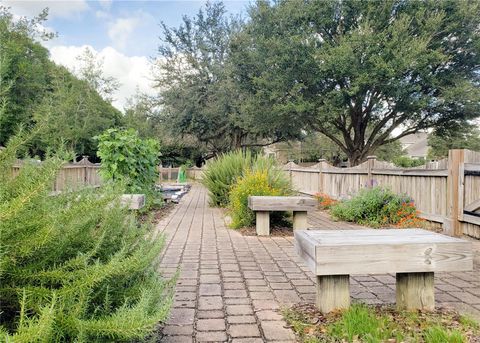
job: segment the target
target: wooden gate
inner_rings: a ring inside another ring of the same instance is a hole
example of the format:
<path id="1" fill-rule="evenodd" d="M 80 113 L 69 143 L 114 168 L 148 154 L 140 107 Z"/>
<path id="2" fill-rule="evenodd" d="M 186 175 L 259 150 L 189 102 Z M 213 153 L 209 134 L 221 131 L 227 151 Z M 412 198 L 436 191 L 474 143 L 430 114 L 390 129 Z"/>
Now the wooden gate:
<path id="1" fill-rule="evenodd" d="M 476 152 L 467 150 L 460 150 L 464 156 L 460 156 L 460 162 L 458 166 L 459 170 L 458 195 L 458 219 L 461 223 L 461 233 L 467 234 L 476 237 L 480 237 L 480 231 L 478 226 L 480 225 L 480 152 Z"/>

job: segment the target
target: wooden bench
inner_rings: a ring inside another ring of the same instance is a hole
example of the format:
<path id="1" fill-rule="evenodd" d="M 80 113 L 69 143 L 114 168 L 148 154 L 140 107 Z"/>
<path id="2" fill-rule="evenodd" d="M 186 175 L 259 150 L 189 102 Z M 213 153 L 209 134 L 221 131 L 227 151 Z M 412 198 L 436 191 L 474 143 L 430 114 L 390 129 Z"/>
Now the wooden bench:
<path id="1" fill-rule="evenodd" d="M 120 199 L 120 201 L 121 205 L 126 207 L 129 209 L 133 210 L 137 210 L 145 206 L 145 195 L 143 194 L 123 194 Z"/>
<path id="2" fill-rule="evenodd" d="M 356 230 L 320 230 L 310 229 L 295 231 L 296 248 L 298 253 L 305 261 L 309 268 L 317 277 L 317 290 L 316 303 L 319 310 L 325 313 L 340 308 L 348 308 L 350 304 L 349 275 L 356 274 L 379 274 L 396 273 L 396 303 L 399 310 L 427 309 L 434 310 L 434 272 L 449 272 L 468 271 L 473 269 L 473 256 L 471 242 L 419 229 L 378 229 Z"/>
<path id="3" fill-rule="evenodd" d="M 248 201 L 248 207 L 256 213 L 256 229 L 257 235 L 266 236 L 270 235 L 270 219 L 269 215 L 271 211 L 293 211 L 293 226 L 294 230 L 300 229 L 304 229 L 308 227 L 307 220 L 307 212 L 315 209 L 317 205 L 317 201 L 313 198 L 297 196 L 249 196 Z"/>

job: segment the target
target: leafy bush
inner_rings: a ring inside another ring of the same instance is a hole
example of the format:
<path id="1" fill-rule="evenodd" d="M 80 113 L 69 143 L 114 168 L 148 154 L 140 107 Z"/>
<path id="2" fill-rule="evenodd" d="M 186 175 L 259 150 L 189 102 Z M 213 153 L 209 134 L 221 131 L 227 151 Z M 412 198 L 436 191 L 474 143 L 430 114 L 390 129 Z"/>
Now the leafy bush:
<path id="1" fill-rule="evenodd" d="M 251 170 L 247 169 L 242 177 L 238 179 L 236 184 L 232 188 L 230 194 L 230 211 L 232 218 L 231 227 L 236 228 L 251 226 L 255 223 L 255 216 L 253 211 L 248 208 L 248 197 L 253 195 L 276 196 L 290 195 L 292 192 L 290 184 L 283 171 L 276 165 L 275 161 L 259 155 L 255 160 Z M 275 212 L 276 216 L 272 216 L 272 221 L 278 220 L 284 218 L 284 214 Z"/>
<path id="2" fill-rule="evenodd" d="M 332 206 L 331 214 L 337 219 L 377 227 L 384 225 L 395 225 L 399 227 L 406 227 L 423 226 L 424 221 L 418 217 L 419 212 L 416 209 L 413 200 L 405 195 L 398 195 L 387 189 L 380 187 L 364 188 L 355 196 L 351 199 L 344 201 Z"/>
<path id="3" fill-rule="evenodd" d="M 227 207 L 229 200 L 229 193 L 232 186 L 243 173 L 246 169 L 251 167 L 253 159 L 250 151 L 244 152 L 237 150 L 237 151 L 226 153 L 219 156 L 207 164 L 207 167 L 203 175 L 202 182 L 210 192 L 210 203 L 215 206 Z"/>
<path id="4" fill-rule="evenodd" d="M 64 192 L 56 196 L 51 196 L 51 186 L 63 161 L 58 157 L 52 157 L 40 164 L 25 163 L 16 177 L 11 172 L 18 143 L 17 139 L 0 152 L 0 230 L 1 236 L 0 271 L 0 329 L 1 341 L 22 342 L 60 342 L 129 341 L 145 337 L 157 324 L 167 318 L 172 300 L 174 281 L 164 281 L 157 272 L 157 258 L 163 246 L 163 238 L 157 235 L 150 224 L 139 225 L 135 219 L 119 202 L 119 195 L 124 191 L 113 185 L 98 189 L 84 189 L 74 192 Z"/>
<path id="5" fill-rule="evenodd" d="M 420 166 L 425 165 L 426 162 L 424 158 L 415 159 L 407 156 L 400 156 L 396 158 L 394 158 L 393 163 L 398 167 L 407 168 L 411 168 Z"/>
<path id="6" fill-rule="evenodd" d="M 316 193 L 314 196 L 314 198 L 318 201 L 318 205 L 320 209 L 325 210 L 327 210 L 337 203 L 337 201 L 333 199 L 328 195 L 324 193 Z"/>
<path id="7" fill-rule="evenodd" d="M 109 129 L 97 137 L 99 142 L 98 147 L 98 155 L 102 160 L 101 169 L 100 171 L 103 178 L 109 180 L 120 181 L 126 184 L 127 190 L 129 193 L 144 192 L 152 189 L 158 177 L 158 173 L 157 169 L 159 153 L 159 146 L 157 141 L 153 139 L 141 139 L 136 131 L 132 129 L 127 130 Z"/>

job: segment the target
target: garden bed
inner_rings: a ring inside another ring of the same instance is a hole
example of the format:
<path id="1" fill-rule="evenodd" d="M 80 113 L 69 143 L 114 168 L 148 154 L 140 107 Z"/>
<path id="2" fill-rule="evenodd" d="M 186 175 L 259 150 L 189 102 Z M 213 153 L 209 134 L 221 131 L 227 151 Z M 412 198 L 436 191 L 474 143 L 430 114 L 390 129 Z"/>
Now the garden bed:
<path id="1" fill-rule="evenodd" d="M 140 223 L 144 223 L 150 220 L 152 224 L 156 225 L 157 224 L 171 213 L 175 207 L 175 203 L 167 202 L 165 202 L 165 203 L 162 207 L 153 209 L 146 213 L 139 215 L 139 221 Z"/>
<path id="2" fill-rule="evenodd" d="M 293 228 L 291 227 L 279 226 L 274 226 L 270 228 L 270 236 L 279 237 L 293 237 Z M 237 230 L 244 236 L 257 236 L 256 229 L 255 227 L 244 227 Z"/>
<path id="3" fill-rule="evenodd" d="M 411 342 L 438 343 L 460 343 L 464 342 L 475 343 L 480 343 L 480 327 L 478 323 L 452 310 L 438 309 L 432 312 L 397 312 L 393 306 L 371 306 L 356 304 L 346 311 L 337 311 L 325 315 L 319 312 L 313 304 L 300 304 L 284 310 L 283 315 L 301 342 L 313 343 L 318 342 Z"/>

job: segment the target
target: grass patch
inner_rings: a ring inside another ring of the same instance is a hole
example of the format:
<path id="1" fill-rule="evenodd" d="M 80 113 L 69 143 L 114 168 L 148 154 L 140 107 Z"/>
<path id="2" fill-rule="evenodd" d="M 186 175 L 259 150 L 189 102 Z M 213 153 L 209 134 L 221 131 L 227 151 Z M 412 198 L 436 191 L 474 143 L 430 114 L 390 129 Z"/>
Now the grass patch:
<path id="1" fill-rule="evenodd" d="M 399 312 L 390 306 L 369 306 L 361 304 L 353 304 L 349 310 L 333 312 L 323 316 L 312 304 L 302 304 L 284 310 L 283 314 L 286 320 L 295 332 L 300 342 L 306 343 L 327 342 L 365 342 L 369 343 L 392 342 L 445 343 L 457 343 L 480 342 L 480 335 L 478 323 L 453 311 L 440 309 L 433 312 Z"/>

